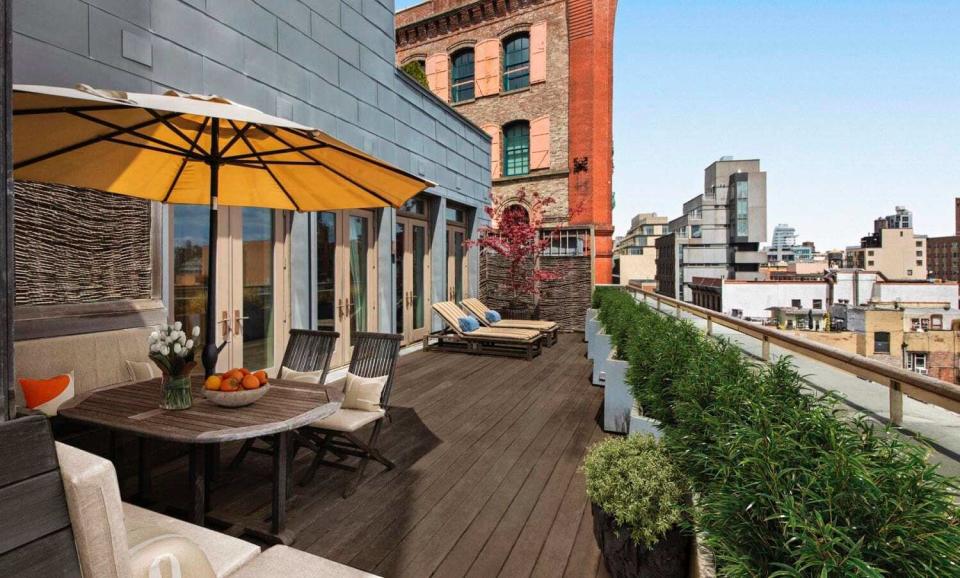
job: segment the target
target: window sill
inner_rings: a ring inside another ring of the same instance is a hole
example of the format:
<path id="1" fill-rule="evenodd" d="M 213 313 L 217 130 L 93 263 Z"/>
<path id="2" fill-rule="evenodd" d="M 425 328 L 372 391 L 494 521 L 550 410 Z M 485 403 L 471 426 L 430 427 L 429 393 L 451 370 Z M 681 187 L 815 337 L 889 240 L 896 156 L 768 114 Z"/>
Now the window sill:
<path id="1" fill-rule="evenodd" d="M 496 177 L 492 179 L 493 184 L 502 184 L 527 181 L 538 180 L 545 178 L 565 177 L 569 175 L 569 170 L 564 169 L 560 170 L 539 169 L 523 175 L 505 176 Z"/>
<path id="2" fill-rule="evenodd" d="M 450 105 L 453 107 L 457 107 L 462 105 L 471 104 L 476 102 L 477 98 L 476 97 L 474 98 L 455 102 L 451 101 Z"/>
<path id="3" fill-rule="evenodd" d="M 523 87 L 510 90 L 501 90 L 499 93 L 500 96 L 509 96 L 521 93 L 530 91 L 530 85 Z"/>

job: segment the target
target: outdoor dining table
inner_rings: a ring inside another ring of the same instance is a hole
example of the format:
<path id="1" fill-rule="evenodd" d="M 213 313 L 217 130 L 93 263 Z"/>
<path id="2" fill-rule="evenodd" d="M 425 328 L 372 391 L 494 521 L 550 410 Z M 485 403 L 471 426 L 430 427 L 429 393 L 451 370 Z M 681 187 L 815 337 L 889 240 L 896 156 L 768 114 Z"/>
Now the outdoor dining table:
<path id="1" fill-rule="evenodd" d="M 334 414 L 340 407 L 343 398 L 342 387 L 336 384 L 317 385 L 304 382 L 270 379 L 270 388 L 263 397 L 251 405 L 235 408 L 218 406 L 203 396 L 203 376 L 193 375 L 193 406 L 185 410 L 165 410 L 158 407 L 161 385 L 160 379 L 156 379 L 94 390 L 78 396 L 61 406 L 58 413 L 64 418 L 138 436 L 141 441 L 140 484 L 141 499 L 149 494 L 150 482 L 149 452 L 146 448 L 146 439 L 188 444 L 191 503 L 188 518 L 193 523 L 203 526 L 206 516 L 208 481 L 208 464 L 220 443 L 272 436 L 273 454 L 272 513 L 269 532 L 252 525 L 246 530 L 268 541 L 290 543 L 294 536 L 285 528 L 290 469 L 289 441 L 292 431 Z"/>

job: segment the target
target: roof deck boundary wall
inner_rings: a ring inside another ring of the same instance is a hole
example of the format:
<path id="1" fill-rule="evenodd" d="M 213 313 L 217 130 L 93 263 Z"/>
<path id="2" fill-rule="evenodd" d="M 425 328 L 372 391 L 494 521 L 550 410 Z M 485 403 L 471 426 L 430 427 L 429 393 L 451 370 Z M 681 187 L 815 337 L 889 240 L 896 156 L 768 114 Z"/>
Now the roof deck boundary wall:
<path id="1" fill-rule="evenodd" d="M 477 209 L 487 202 L 490 186 L 490 139 L 486 133 L 396 69 L 393 2 L 389 0 L 291 0 L 267 3 L 248 0 L 132 0 L 111 3 L 100 0 L 13 0 L 13 76 L 15 82 L 73 87 L 78 83 L 137 92 L 160 92 L 171 89 L 189 93 L 217 94 L 241 103 L 321 130 L 402 169 L 436 183 L 431 192 Z"/>

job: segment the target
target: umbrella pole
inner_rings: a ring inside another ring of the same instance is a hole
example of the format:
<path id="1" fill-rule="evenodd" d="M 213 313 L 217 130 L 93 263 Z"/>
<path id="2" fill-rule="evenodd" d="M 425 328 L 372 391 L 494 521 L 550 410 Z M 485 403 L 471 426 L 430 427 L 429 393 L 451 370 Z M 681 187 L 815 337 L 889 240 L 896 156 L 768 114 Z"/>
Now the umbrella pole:
<path id="1" fill-rule="evenodd" d="M 216 290 L 217 268 L 218 214 L 219 168 L 219 119 L 212 119 L 211 126 L 211 149 L 209 161 L 210 169 L 210 207 L 207 294 L 206 307 L 206 321 L 205 344 L 202 354 L 202 360 L 206 378 L 215 373 L 220 349 L 216 344 Z"/>

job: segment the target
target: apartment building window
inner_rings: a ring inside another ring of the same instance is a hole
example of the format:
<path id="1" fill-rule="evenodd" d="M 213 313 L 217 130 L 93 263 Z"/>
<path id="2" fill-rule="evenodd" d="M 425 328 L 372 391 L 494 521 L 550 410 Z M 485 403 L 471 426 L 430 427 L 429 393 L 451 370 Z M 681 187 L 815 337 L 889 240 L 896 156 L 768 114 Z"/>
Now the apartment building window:
<path id="1" fill-rule="evenodd" d="M 875 254 L 873 250 L 868 250 L 867 253 L 868 256 L 874 256 L 874 254 Z"/>
<path id="2" fill-rule="evenodd" d="M 823 307 L 823 303 L 822 299 L 814 299 L 813 302 L 813 308 L 816 309 L 822 309 Z"/>
<path id="3" fill-rule="evenodd" d="M 913 276 L 913 269 L 908 269 L 906 272 L 908 276 Z"/>
<path id="4" fill-rule="evenodd" d="M 504 42 L 503 79 L 503 91 L 511 91 L 529 86 L 530 70 L 530 43 L 529 34 L 522 33 L 507 38 Z"/>
<path id="5" fill-rule="evenodd" d="M 874 261 L 872 260 L 868 261 L 867 262 L 867 266 L 871 266 L 870 267 L 874 266 Z"/>
<path id="6" fill-rule="evenodd" d="M 916 255 L 917 257 L 921 257 L 923 256 L 923 252 L 921 251 L 916 251 Z"/>
<path id="7" fill-rule="evenodd" d="M 927 358 L 927 354 L 924 352 L 907 352 L 906 365 L 908 369 L 917 373 L 925 375 L 928 373 Z"/>
<path id="8" fill-rule="evenodd" d="M 800 308 L 802 307 L 802 303 L 801 299 L 793 299 L 790 305 L 794 308 Z"/>
<path id="9" fill-rule="evenodd" d="M 874 353 L 879 353 L 890 354 L 890 332 L 874 332 Z"/>
<path id="10" fill-rule="evenodd" d="M 916 241 L 916 247 L 918 247 L 918 248 L 923 246 L 923 242 L 921 241 Z M 954 243 L 954 247 L 955 246 L 958 244 Z"/>
<path id="11" fill-rule="evenodd" d="M 698 239 L 702 237 L 701 229 L 701 225 L 691 225 L 691 238 Z"/>
<path id="12" fill-rule="evenodd" d="M 943 319 L 942 315 L 936 314 L 931 316 L 931 328 L 934 330 L 942 330 L 943 326 Z"/>
<path id="13" fill-rule="evenodd" d="M 731 314 L 734 317 L 738 318 L 742 318 L 744 312 L 740 309 L 732 309 Z"/>
<path id="14" fill-rule="evenodd" d="M 930 319 L 926 318 L 911 318 L 911 331 L 926 331 L 930 329 Z"/>
<path id="15" fill-rule="evenodd" d="M 503 130 L 504 140 L 504 176 L 512 176 L 525 175 L 529 173 L 530 159 L 530 127 L 527 121 L 519 121 L 506 125 Z"/>
<path id="16" fill-rule="evenodd" d="M 916 265 L 922 267 L 923 265 L 923 261 L 921 260 L 917 260 L 916 263 Z"/>
<path id="17" fill-rule="evenodd" d="M 472 48 L 468 48 L 457 52 L 452 56 L 451 79 L 451 98 L 454 103 L 467 101 L 474 99 L 475 95 L 474 89 L 475 71 L 474 52 Z"/>
<path id="18" fill-rule="evenodd" d="M 745 180 L 738 180 L 736 183 L 736 224 L 737 236 L 742 237 L 747 236 L 749 232 L 748 221 L 748 199 L 749 183 Z"/>

